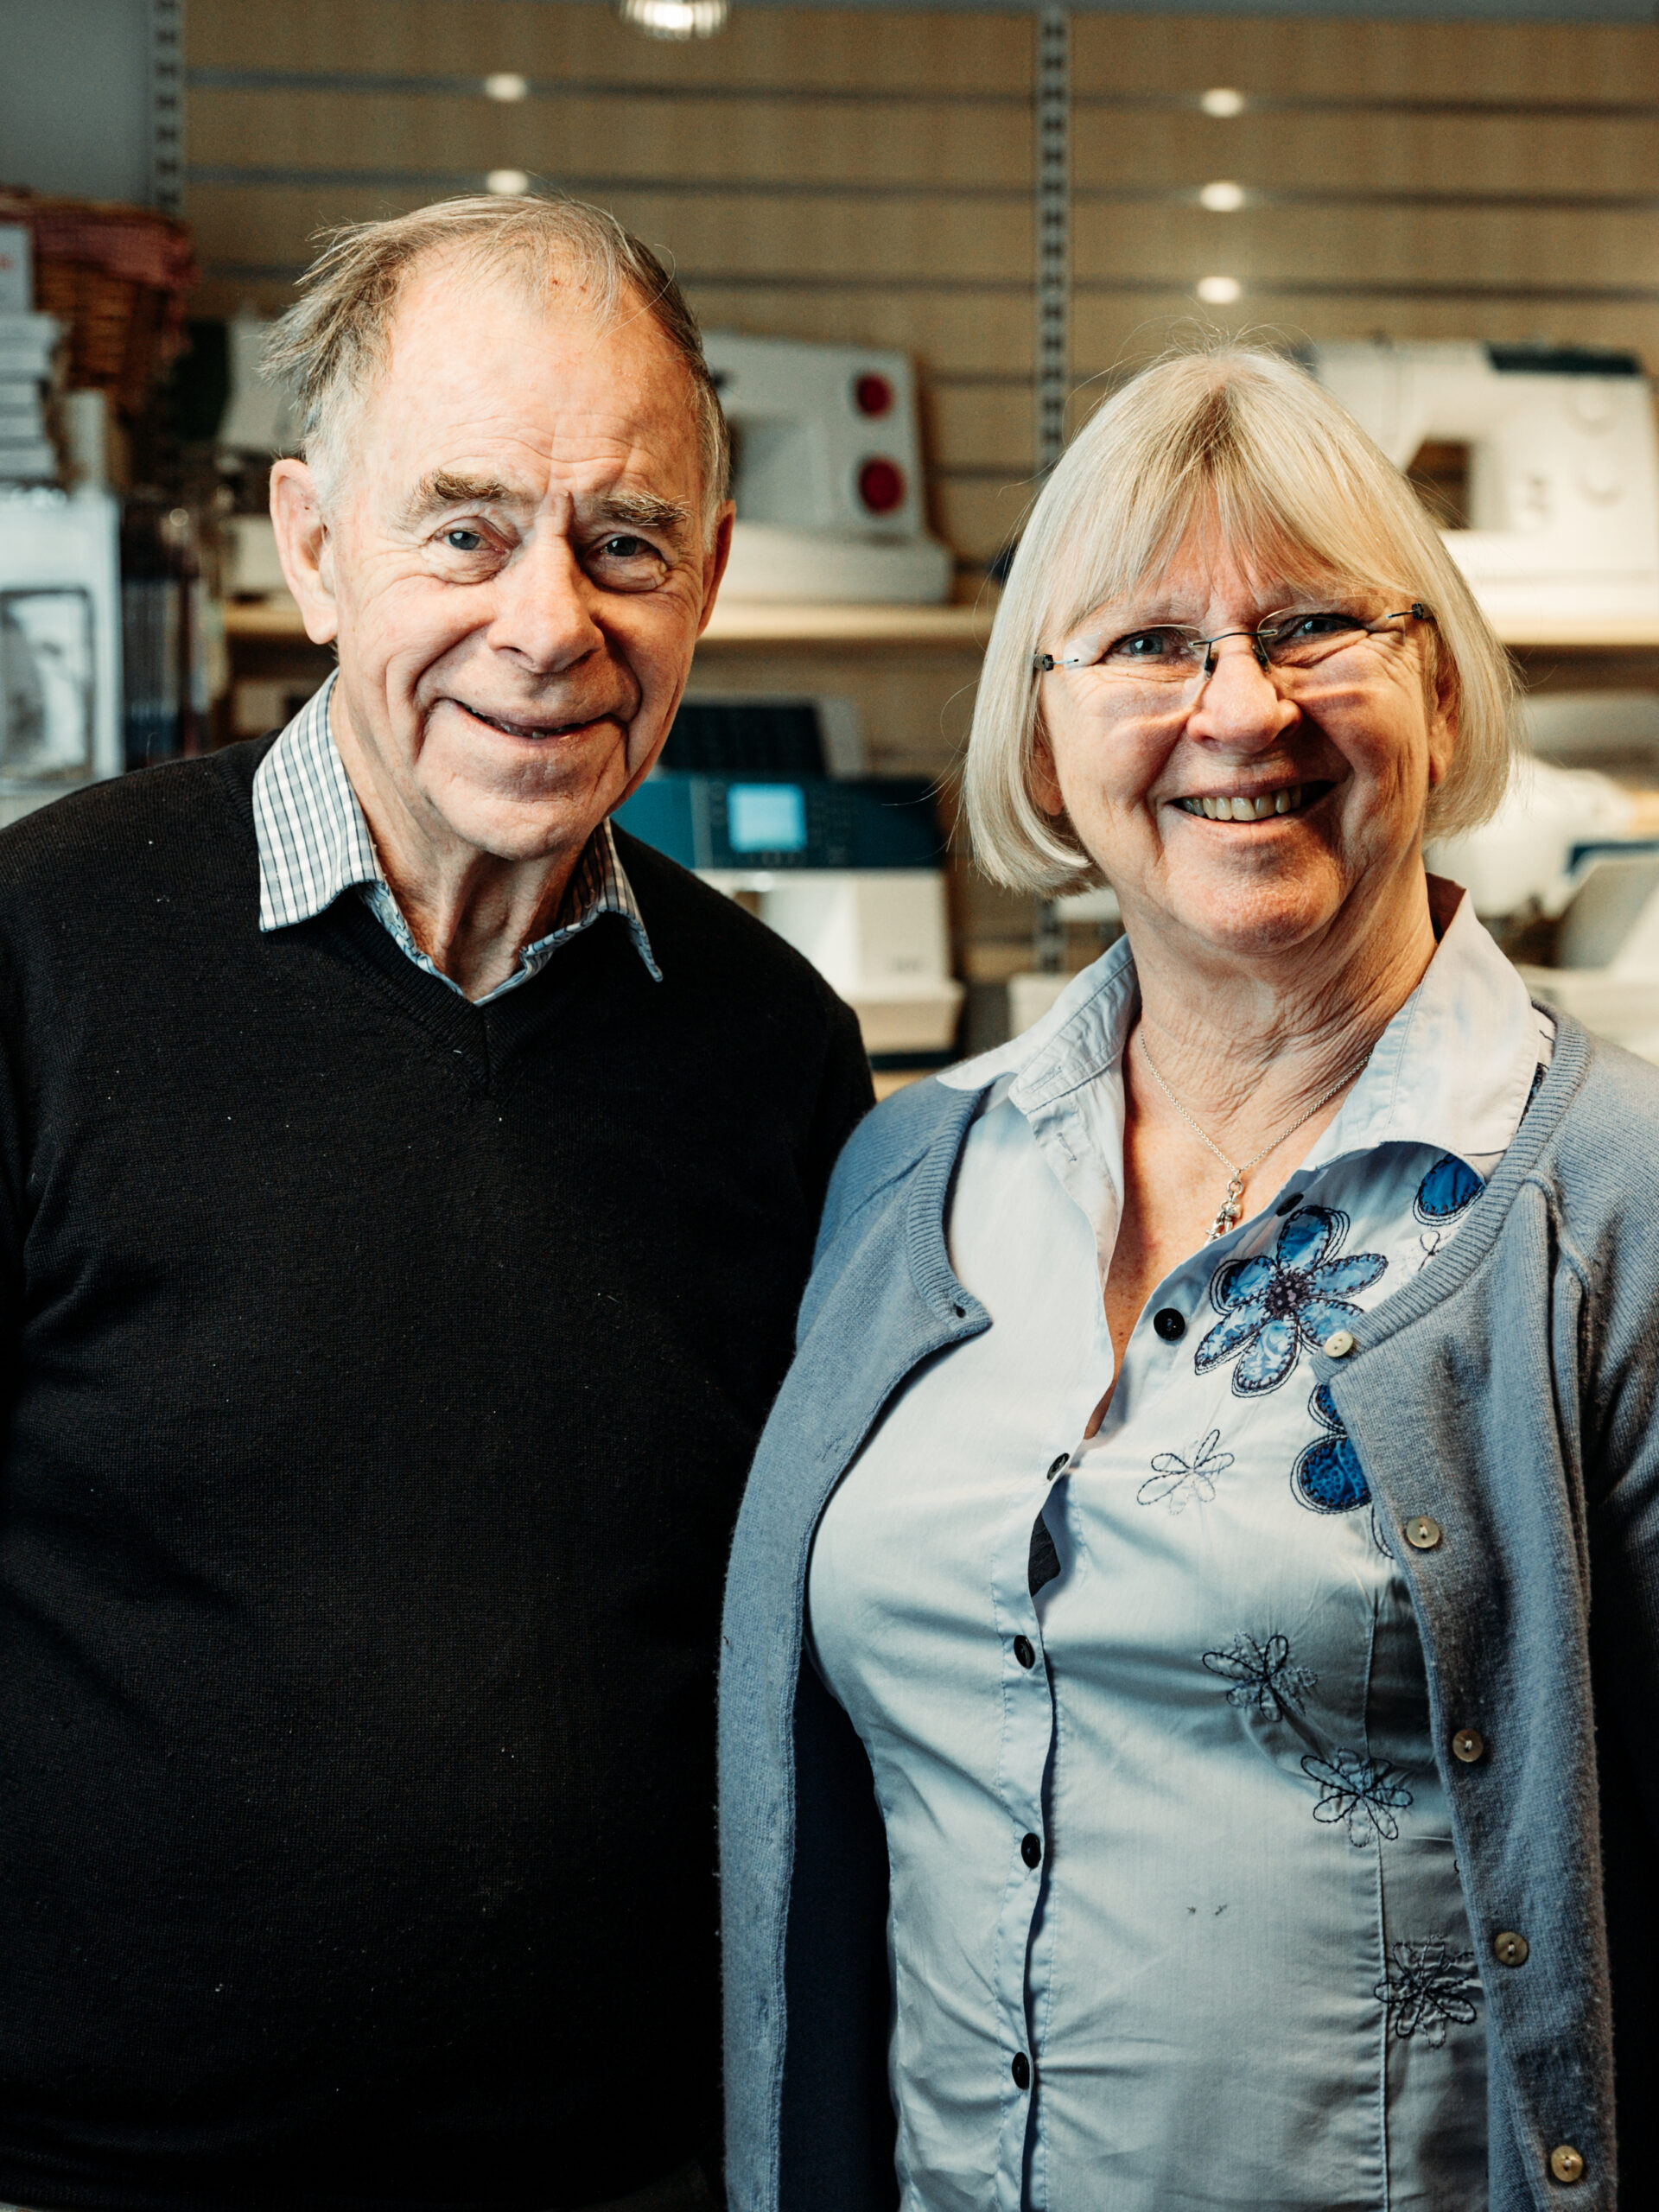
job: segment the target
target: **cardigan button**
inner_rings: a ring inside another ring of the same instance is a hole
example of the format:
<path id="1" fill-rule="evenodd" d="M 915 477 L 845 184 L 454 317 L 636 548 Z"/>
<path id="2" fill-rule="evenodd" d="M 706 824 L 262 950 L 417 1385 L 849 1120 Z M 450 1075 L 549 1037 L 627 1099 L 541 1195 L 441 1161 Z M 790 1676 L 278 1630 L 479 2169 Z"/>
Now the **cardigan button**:
<path id="1" fill-rule="evenodd" d="M 1478 1731 L 1465 1727 L 1455 1732 L 1452 1738 L 1452 1748 L 1455 1757 L 1463 1763 L 1475 1763 L 1483 1758 L 1485 1748 L 1484 1738 Z"/>
<path id="2" fill-rule="evenodd" d="M 1412 1517 L 1405 1524 L 1404 1531 L 1409 1546 L 1421 1552 L 1437 1548 L 1442 1541 L 1443 1531 L 1440 1523 L 1428 1515 L 1420 1515 Z"/>
<path id="3" fill-rule="evenodd" d="M 1344 1358 L 1356 1349 L 1357 1340 L 1351 1332 L 1339 1328 L 1324 1340 L 1321 1349 L 1326 1356 L 1334 1359 Z"/>
<path id="4" fill-rule="evenodd" d="M 1525 1963 L 1529 1955 L 1529 1944 L 1523 1936 L 1513 1930 L 1503 1930 L 1493 1940 L 1493 1950 L 1499 1962 L 1509 1967 L 1518 1967 Z"/>
<path id="5" fill-rule="evenodd" d="M 1585 2159 L 1573 2146 L 1563 2145 L 1554 2147 L 1549 2155 L 1549 2166 L 1552 2176 L 1558 2182 L 1567 2184 L 1574 2183 L 1582 2178 L 1585 2170 Z"/>

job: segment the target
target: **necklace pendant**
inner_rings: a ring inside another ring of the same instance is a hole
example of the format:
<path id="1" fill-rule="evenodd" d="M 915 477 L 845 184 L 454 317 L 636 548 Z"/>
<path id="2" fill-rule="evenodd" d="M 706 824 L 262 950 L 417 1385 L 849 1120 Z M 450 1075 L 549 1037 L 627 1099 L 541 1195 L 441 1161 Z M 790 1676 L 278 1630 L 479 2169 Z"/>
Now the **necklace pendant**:
<path id="1" fill-rule="evenodd" d="M 1230 1179 L 1221 1205 L 1217 1213 L 1206 1239 L 1207 1243 L 1217 1241 L 1230 1232 L 1241 1217 L 1241 1205 L 1244 1178 L 1242 1173 L 1235 1171 Z"/>

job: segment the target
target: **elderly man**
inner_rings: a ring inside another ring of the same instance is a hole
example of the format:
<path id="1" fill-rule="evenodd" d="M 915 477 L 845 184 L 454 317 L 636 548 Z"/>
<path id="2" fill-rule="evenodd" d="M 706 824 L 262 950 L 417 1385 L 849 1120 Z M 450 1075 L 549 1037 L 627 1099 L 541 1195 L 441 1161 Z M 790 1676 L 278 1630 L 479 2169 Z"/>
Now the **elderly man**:
<path id="1" fill-rule="evenodd" d="M 276 467 L 271 498 L 285 569 L 313 639 L 335 642 L 339 671 L 280 736 L 73 797 L 0 836 L 0 1211 L 10 1402 L 0 1553 L 0 2196 L 36 2208 L 591 2208 L 692 2212 L 720 2191 L 712 1707 L 720 1580 L 746 1464 L 784 1366 L 829 1167 L 870 1091 L 853 1020 L 801 959 L 741 911 L 607 824 L 664 741 L 728 543 L 724 429 L 690 311 L 650 253 L 592 210 L 493 200 L 450 203 L 346 235 L 319 263 L 278 346 L 306 400 L 305 457 Z"/>

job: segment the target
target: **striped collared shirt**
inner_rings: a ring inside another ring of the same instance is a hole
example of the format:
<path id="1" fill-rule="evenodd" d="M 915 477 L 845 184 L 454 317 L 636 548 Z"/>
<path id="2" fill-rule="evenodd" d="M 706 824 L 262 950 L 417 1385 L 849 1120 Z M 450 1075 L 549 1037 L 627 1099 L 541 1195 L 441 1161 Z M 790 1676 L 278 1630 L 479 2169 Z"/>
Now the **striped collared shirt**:
<path id="1" fill-rule="evenodd" d="M 383 873 L 368 825 L 330 731 L 327 709 L 335 677 L 331 676 L 285 728 L 255 773 L 252 797 L 260 868 L 260 929 L 268 932 L 308 920 L 323 911 L 348 888 L 356 888 L 411 963 L 460 992 L 417 945 Z M 654 981 L 662 978 L 607 819 L 591 836 L 564 895 L 555 929 L 523 949 L 515 973 L 477 1003 L 486 1004 L 537 974 L 558 949 L 607 912 L 625 918 L 640 957 Z"/>

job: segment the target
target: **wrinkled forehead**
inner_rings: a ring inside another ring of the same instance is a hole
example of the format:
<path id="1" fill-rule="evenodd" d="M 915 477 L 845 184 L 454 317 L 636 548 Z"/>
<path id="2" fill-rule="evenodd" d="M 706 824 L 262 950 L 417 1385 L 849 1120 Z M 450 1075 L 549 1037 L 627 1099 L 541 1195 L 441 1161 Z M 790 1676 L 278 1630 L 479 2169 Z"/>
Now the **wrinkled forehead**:
<path id="1" fill-rule="evenodd" d="M 556 455 L 628 458 L 629 471 L 677 480 L 656 488 L 682 493 L 701 475 L 697 397 L 690 368 L 646 308 L 626 292 L 610 302 L 572 273 L 518 260 L 485 264 L 452 254 L 430 258 L 407 275 L 391 315 L 380 371 L 360 397 L 353 441 L 389 465 L 417 473 L 484 459 L 497 447 Z"/>

